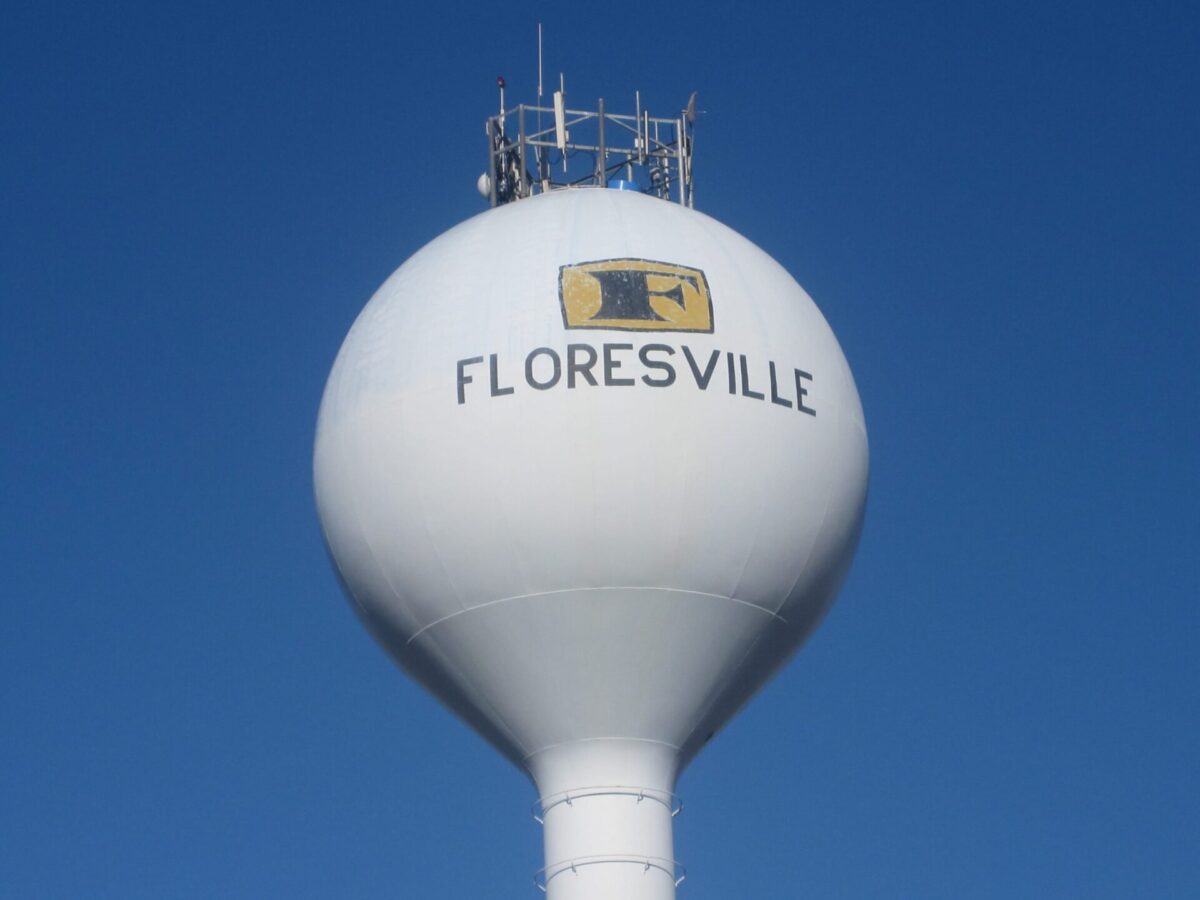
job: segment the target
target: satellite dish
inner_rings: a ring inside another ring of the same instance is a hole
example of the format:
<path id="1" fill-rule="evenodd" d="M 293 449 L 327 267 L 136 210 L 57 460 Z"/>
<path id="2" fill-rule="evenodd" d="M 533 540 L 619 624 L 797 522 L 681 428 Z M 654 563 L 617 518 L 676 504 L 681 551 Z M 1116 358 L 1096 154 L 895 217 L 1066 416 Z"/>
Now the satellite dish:
<path id="1" fill-rule="evenodd" d="M 563 189 L 485 211 L 432 241 L 391 276 L 362 311 L 337 356 L 321 404 L 313 456 L 316 500 L 326 541 L 346 589 L 376 638 L 404 668 L 534 781 L 545 831 L 546 867 L 538 878 L 552 900 L 671 900 L 681 874 L 671 838 L 675 780 L 689 761 L 806 639 L 832 603 L 855 550 L 867 497 L 868 449 L 861 405 L 843 352 L 817 307 L 785 270 L 749 241 L 702 213 L 632 191 Z"/>

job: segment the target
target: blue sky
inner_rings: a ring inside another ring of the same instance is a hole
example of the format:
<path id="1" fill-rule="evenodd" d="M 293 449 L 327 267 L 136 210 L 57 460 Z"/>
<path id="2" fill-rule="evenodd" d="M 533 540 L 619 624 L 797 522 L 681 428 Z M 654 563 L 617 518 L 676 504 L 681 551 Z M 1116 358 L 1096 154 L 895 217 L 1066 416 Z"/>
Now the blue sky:
<path id="1" fill-rule="evenodd" d="M 797 276 L 831 321 L 858 379 L 873 447 L 871 500 L 862 547 L 839 603 L 809 645 L 683 775 L 676 847 L 690 874 L 680 897 L 1200 897 L 1200 612 L 1200 377 L 1200 115 L 1200 15 L 1190 3 L 805 3 L 782 9 L 663 3 L 644 8 L 365 4 L 15 4 L 0 33 L 0 268 L 4 614 L 0 637 L 0 884 L 6 897 L 531 897 L 542 851 L 528 782 L 389 664 L 342 601 L 322 548 L 311 495 L 311 444 L 319 394 L 342 337 L 377 284 L 425 242 L 483 207 L 474 190 L 498 73 L 515 99 L 533 99 L 537 21 L 546 23 L 546 72 L 565 70 L 572 103 L 630 107 L 637 88 L 653 112 L 672 112 L 698 89 L 697 206 L 756 241 Z"/>

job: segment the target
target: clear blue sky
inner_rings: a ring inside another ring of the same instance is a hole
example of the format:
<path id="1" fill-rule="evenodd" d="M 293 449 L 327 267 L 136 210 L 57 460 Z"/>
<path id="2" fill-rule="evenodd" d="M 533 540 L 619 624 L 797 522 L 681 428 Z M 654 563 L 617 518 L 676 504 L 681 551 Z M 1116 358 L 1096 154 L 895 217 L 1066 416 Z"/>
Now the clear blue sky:
<path id="1" fill-rule="evenodd" d="M 808 647 L 700 757 L 682 780 L 677 850 L 691 873 L 680 900 L 756 898 L 1200 897 L 1200 402 L 1200 14 L 1193 3 L 799 3 L 767 9 L 671 2 L 620 10 L 585 4 L 55 4 L 9 3 L 0 32 L 0 361 L 3 618 L 0 630 L 0 895 L 16 898 L 529 898 L 542 853 L 529 782 L 395 670 L 342 601 L 322 548 L 311 495 L 311 440 L 323 382 L 346 329 L 379 282 L 425 242 L 483 207 L 474 190 L 498 73 L 518 98 L 533 98 L 536 22 L 545 22 L 548 73 L 565 69 L 572 102 L 629 107 L 638 87 L 653 112 L 675 111 L 698 88 L 697 206 L 753 239 L 790 269 L 825 311 L 855 371 L 871 434 L 873 490 L 862 547 L 841 599 Z"/>

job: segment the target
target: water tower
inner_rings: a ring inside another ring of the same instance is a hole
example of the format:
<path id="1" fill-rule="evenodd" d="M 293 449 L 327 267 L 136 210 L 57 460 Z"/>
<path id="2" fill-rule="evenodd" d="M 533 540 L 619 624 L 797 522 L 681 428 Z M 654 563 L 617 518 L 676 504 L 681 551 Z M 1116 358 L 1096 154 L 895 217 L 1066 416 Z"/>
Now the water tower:
<path id="1" fill-rule="evenodd" d="M 849 367 L 827 322 L 797 282 L 761 249 L 693 207 L 693 103 L 676 117 L 652 117 L 637 98 L 632 116 L 567 106 L 561 89 L 550 106 L 504 107 L 502 81 L 500 112 L 486 121 L 488 166 L 478 183 L 491 208 L 429 242 L 390 277 L 361 312 L 339 352 L 321 403 L 314 453 L 316 498 L 325 537 L 346 591 L 372 633 L 401 666 L 534 780 L 546 859 L 535 880 L 552 900 L 671 900 L 683 875 L 671 839 L 677 777 L 690 760 L 809 635 L 833 601 L 856 547 L 867 493 L 868 451 L 862 409 Z"/>

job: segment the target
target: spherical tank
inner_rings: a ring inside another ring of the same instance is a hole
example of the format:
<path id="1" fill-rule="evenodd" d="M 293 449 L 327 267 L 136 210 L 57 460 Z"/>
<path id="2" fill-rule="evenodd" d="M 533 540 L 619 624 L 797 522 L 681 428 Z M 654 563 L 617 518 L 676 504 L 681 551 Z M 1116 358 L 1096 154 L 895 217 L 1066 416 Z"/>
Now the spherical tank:
<path id="1" fill-rule="evenodd" d="M 354 323 L 334 364 L 319 412 L 314 463 L 317 505 L 328 546 L 347 592 L 373 634 L 403 667 L 534 779 L 544 809 L 548 892 L 556 898 L 674 897 L 675 868 L 670 837 L 671 793 L 680 770 L 809 634 L 833 600 L 853 556 L 863 517 L 868 473 L 867 438 L 858 394 L 842 351 L 820 311 L 787 272 L 756 246 L 711 218 L 677 204 L 626 191 L 595 188 L 551 192 L 490 210 L 450 230 L 419 251 L 385 282 Z M 586 821 L 560 799 L 594 796 Z M 639 864 L 596 866 L 581 876 L 584 861 Z"/>

